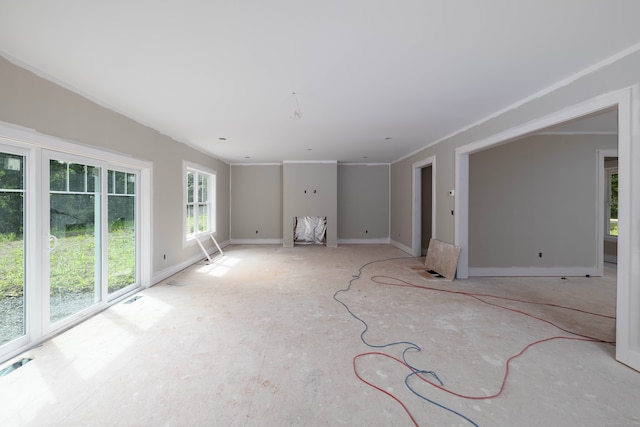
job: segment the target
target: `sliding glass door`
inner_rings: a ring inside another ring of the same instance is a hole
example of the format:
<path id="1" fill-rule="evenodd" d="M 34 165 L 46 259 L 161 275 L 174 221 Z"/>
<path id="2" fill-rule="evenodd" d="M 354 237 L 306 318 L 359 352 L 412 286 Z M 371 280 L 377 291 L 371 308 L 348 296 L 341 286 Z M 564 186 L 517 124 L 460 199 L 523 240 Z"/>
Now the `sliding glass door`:
<path id="1" fill-rule="evenodd" d="M 0 347 L 26 335 L 26 303 L 25 244 L 25 193 L 26 189 L 25 164 L 26 157 L 16 148 L 0 145 Z"/>
<path id="2" fill-rule="evenodd" d="M 99 159 L 36 147 L 0 137 L 0 360 L 104 308 L 109 304 L 141 286 L 139 212 L 139 185 L 142 171 Z"/>
<path id="3" fill-rule="evenodd" d="M 48 185 L 48 206 L 49 222 L 48 237 L 49 321 L 53 324 L 102 301 L 102 216 L 101 177 L 103 168 L 82 158 L 61 157 L 55 153 L 47 153 L 46 160 L 50 172 L 44 177 Z"/>
<path id="4" fill-rule="evenodd" d="M 108 212 L 107 249 L 108 267 L 107 282 L 108 294 L 110 298 L 119 295 L 137 284 L 137 223 L 137 199 L 136 194 L 137 190 L 138 174 L 134 171 L 108 169 L 107 174 Z"/>

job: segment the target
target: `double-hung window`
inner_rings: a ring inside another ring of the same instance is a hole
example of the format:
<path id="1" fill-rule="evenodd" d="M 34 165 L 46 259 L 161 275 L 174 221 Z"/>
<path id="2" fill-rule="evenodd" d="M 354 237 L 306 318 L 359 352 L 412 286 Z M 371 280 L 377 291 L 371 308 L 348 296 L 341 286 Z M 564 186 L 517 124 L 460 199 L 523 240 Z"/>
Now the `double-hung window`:
<path id="1" fill-rule="evenodd" d="M 185 220 L 185 234 L 186 240 L 194 239 L 197 235 L 205 233 L 215 232 L 215 173 L 191 165 L 187 165 L 186 169 L 186 180 L 185 197 L 186 201 Z"/>

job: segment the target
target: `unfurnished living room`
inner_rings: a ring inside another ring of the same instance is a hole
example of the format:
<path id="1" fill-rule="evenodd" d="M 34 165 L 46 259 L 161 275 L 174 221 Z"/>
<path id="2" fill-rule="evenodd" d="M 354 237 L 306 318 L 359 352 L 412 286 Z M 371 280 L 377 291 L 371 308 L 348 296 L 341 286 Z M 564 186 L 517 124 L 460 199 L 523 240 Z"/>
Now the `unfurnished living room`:
<path id="1" fill-rule="evenodd" d="M 464 0 L 228 1 L 178 0 L 84 1 L 0 1 L 0 426 L 640 426 L 640 149 L 640 2 L 633 0 Z"/>

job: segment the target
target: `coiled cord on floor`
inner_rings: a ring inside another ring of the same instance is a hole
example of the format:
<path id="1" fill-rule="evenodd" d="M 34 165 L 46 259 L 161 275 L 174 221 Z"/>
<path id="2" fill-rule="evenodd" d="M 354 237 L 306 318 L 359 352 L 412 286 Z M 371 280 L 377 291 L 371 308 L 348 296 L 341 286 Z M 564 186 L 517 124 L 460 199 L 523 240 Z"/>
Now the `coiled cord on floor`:
<path id="1" fill-rule="evenodd" d="M 377 263 L 399 260 L 416 259 L 413 257 L 397 257 L 371 261 L 364 264 L 358 269 L 358 274 L 353 276 L 345 289 L 338 290 L 333 294 L 333 299 L 342 305 L 350 315 L 361 323 L 364 328 L 360 335 L 361 341 L 369 347 L 381 349 L 399 345 L 404 345 L 408 346 L 402 352 L 403 361 L 399 361 L 411 370 L 415 372 L 419 371 L 430 374 L 439 380 L 436 373 L 432 371 L 420 370 L 411 366 L 406 360 L 406 352 L 409 350 L 421 351 L 420 346 L 410 341 L 397 341 L 384 344 L 372 344 L 367 341 L 365 336 L 369 328 L 368 323 L 355 314 L 349 307 L 349 306 L 338 298 L 338 294 L 349 292 L 352 287 L 354 282 L 360 279 L 363 271 L 368 266 Z M 391 397 L 399 403 L 416 426 L 419 426 L 415 419 L 404 403 L 398 398 L 391 393 L 384 390 L 363 379 L 358 372 L 356 366 L 356 361 L 361 355 L 357 355 L 353 361 L 353 365 L 355 374 L 361 381 Z M 468 421 L 473 425 L 479 427 L 476 423 L 464 415 L 435 401 L 431 400 L 419 395 L 422 398 L 433 404 L 454 414 Z M 381 352 L 376 352 L 387 357 L 393 357 Z"/>
<path id="2" fill-rule="evenodd" d="M 377 345 L 369 343 L 365 338 L 365 336 L 369 328 L 368 324 L 354 313 L 351 310 L 345 303 L 338 298 L 338 294 L 350 291 L 354 282 L 360 279 L 363 270 L 368 266 L 377 263 L 396 260 L 402 260 L 413 259 L 413 257 L 398 257 L 394 258 L 390 258 L 379 260 L 370 261 L 361 266 L 358 271 L 358 274 L 353 276 L 345 289 L 341 289 L 335 292 L 332 298 L 342 305 L 351 316 L 363 324 L 364 328 L 360 335 L 362 342 L 366 345 L 373 348 L 385 348 L 402 344 L 406 344 L 420 352 L 421 348 L 412 342 L 400 341 Z"/>
<path id="3" fill-rule="evenodd" d="M 555 327 L 577 337 L 556 336 L 538 340 L 527 345 L 518 353 L 508 358 L 505 364 L 505 372 L 498 391 L 490 395 L 480 396 L 472 396 L 460 394 L 446 388 L 436 373 L 430 370 L 418 369 L 407 362 L 406 353 L 410 350 L 421 352 L 420 346 L 410 341 L 398 341 L 382 344 L 372 344 L 367 341 L 365 336 L 369 328 L 367 322 L 358 316 L 342 301 L 338 298 L 338 294 L 350 291 L 354 282 L 360 279 L 363 271 L 369 265 L 390 261 L 412 259 L 412 257 L 399 257 L 372 261 L 365 264 L 360 267 L 357 275 L 352 276 L 347 287 L 334 292 L 333 298 L 345 308 L 348 313 L 362 324 L 364 328 L 360 335 L 361 341 L 369 347 L 381 349 L 399 345 L 406 345 L 402 352 L 402 360 L 380 351 L 363 353 L 355 356 L 353 360 L 354 373 L 359 380 L 389 396 L 399 403 L 414 424 L 419 425 L 405 404 L 398 398 L 391 393 L 362 378 L 357 368 L 357 360 L 365 356 L 382 356 L 393 360 L 405 366 L 410 372 L 405 378 L 405 385 L 413 394 L 430 403 L 462 418 L 477 427 L 478 425 L 470 418 L 450 408 L 419 393 L 410 383 L 410 379 L 415 377 L 430 385 L 450 394 L 464 399 L 481 400 L 494 398 L 501 395 L 506 385 L 511 361 L 520 356 L 533 346 L 554 340 L 570 340 L 605 343 L 615 345 L 614 341 L 608 341 L 578 333 L 568 330 L 550 321 L 522 311 L 487 301 L 486 298 L 491 298 L 528 304 L 540 305 L 575 311 L 604 318 L 615 319 L 615 317 L 566 306 L 550 303 L 536 302 L 487 294 L 448 290 L 414 284 L 404 280 L 384 275 L 375 275 L 371 277 L 371 281 L 380 285 L 406 287 L 428 291 L 450 293 L 473 298 L 483 303 L 529 317 Z M 435 378 L 437 383 L 429 379 L 425 375 Z"/>

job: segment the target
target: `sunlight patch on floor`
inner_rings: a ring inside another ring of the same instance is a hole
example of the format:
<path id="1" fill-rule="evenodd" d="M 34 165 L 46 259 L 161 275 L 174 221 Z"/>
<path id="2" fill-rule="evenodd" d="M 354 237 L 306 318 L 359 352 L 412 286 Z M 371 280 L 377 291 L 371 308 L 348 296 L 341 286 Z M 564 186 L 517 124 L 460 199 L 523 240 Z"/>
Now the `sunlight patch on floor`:
<path id="1" fill-rule="evenodd" d="M 217 277 L 222 277 L 230 271 L 234 267 L 240 262 L 240 258 L 231 257 L 226 255 L 214 261 L 213 263 L 202 266 L 195 271 Z"/>
<path id="2" fill-rule="evenodd" d="M 172 306 L 161 300 L 145 294 L 138 300 L 130 304 L 125 305 L 121 304 L 117 305 L 112 308 L 113 312 L 121 315 L 129 320 L 137 328 L 144 330 L 148 330 L 173 309 Z"/>

